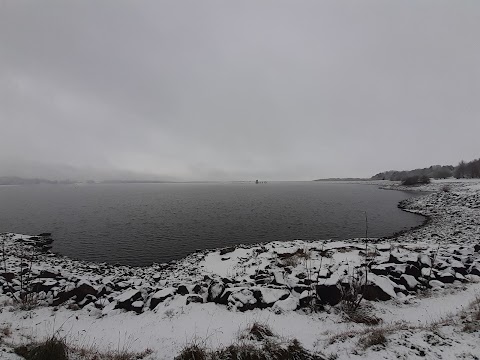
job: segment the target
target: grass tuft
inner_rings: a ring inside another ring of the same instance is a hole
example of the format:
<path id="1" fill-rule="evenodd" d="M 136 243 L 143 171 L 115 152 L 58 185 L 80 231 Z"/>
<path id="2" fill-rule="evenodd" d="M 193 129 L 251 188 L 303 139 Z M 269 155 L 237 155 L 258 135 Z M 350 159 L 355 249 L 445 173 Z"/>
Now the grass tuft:
<path id="1" fill-rule="evenodd" d="M 386 343 L 387 341 L 386 333 L 385 329 L 381 328 L 378 328 L 374 330 L 361 337 L 360 338 L 358 343 L 364 350 L 370 347 L 377 345 L 382 345 Z"/>
<path id="2" fill-rule="evenodd" d="M 14 349 L 16 354 L 23 357 L 27 360 L 68 360 L 68 349 L 66 344 L 63 339 L 59 339 L 55 337 L 51 337 L 43 342 L 26 346 L 19 346 Z"/>

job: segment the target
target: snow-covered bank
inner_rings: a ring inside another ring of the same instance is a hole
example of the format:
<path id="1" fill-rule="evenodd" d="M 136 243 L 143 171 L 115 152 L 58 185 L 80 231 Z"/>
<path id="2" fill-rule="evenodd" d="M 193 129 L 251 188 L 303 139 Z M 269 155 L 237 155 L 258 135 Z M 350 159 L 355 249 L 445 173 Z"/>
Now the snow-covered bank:
<path id="1" fill-rule="evenodd" d="M 341 358 L 360 357 L 369 358 L 419 357 L 436 358 L 440 351 L 448 351 L 446 358 L 480 353 L 479 333 L 462 332 L 461 313 L 480 290 L 480 187 L 478 182 L 452 182 L 448 192 L 441 182 L 415 189 L 434 192 L 424 196 L 408 199 L 401 204 L 402 208 L 429 216 L 431 221 L 423 227 L 404 233 L 393 239 L 370 239 L 366 249 L 364 240 L 307 242 L 301 241 L 278 242 L 195 253 L 178 262 L 142 268 L 86 263 L 39 252 L 39 247 L 48 245 L 44 238 L 9 234 L 5 240 L 5 257 L 0 270 L 1 299 L 4 305 L 0 317 L 0 324 L 11 324 L 13 334 L 11 341 L 21 341 L 27 337 L 38 338 L 56 332 L 66 336 L 69 342 L 82 346 L 94 345 L 102 349 L 124 346 L 139 351 L 149 348 L 153 349 L 152 359 L 172 359 L 186 343 L 197 339 L 214 348 L 230 344 L 244 328 L 255 321 L 268 323 L 274 332 L 287 338 L 296 338 L 308 349 L 337 355 Z M 383 327 L 401 320 L 408 324 L 389 334 L 387 346 L 363 350 L 357 344 L 365 325 L 347 321 L 338 304 L 342 297 L 342 286 L 365 261 L 365 248 L 371 261 L 368 290 L 363 305 L 383 321 Z M 443 318 L 452 313 L 457 325 L 440 326 L 443 335 L 429 335 L 432 331 L 424 325 Z M 22 311 L 13 301 L 20 298 L 22 289 L 28 289 L 36 308 Z M 350 331 L 353 335 L 342 341 L 332 341 L 332 335 Z M 311 313 L 312 298 L 317 298 L 320 311 Z"/>

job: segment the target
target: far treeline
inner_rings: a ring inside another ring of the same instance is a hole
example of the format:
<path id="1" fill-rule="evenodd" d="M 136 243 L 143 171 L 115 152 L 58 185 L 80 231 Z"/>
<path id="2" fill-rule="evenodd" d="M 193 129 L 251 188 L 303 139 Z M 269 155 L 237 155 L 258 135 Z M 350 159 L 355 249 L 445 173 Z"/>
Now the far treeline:
<path id="1" fill-rule="evenodd" d="M 462 161 L 456 166 L 448 165 L 444 166 L 440 165 L 436 165 L 426 168 L 407 171 L 397 171 L 393 170 L 379 173 L 375 175 L 370 179 L 375 180 L 379 180 L 404 181 L 410 178 L 425 179 L 429 178 L 442 179 L 451 177 L 460 178 L 480 178 L 480 158 L 469 162 Z"/>

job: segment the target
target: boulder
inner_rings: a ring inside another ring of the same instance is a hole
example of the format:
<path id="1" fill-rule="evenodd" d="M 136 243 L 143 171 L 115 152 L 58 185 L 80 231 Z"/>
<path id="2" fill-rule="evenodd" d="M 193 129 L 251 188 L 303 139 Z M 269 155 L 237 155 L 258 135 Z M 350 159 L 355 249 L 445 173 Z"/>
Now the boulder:
<path id="1" fill-rule="evenodd" d="M 116 309 L 124 309 L 128 311 L 133 311 L 132 304 L 138 300 L 142 300 L 142 296 L 140 291 L 136 289 L 132 289 L 125 292 L 118 296 L 114 299 L 117 303 Z"/>
<path id="2" fill-rule="evenodd" d="M 457 260 L 451 260 L 450 263 L 451 268 L 453 269 L 455 273 L 459 273 L 463 275 L 465 275 L 467 274 L 467 270 L 462 262 Z"/>
<path id="3" fill-rule="evenodd" d="M 326 304 L 333 306 L 337 304 L 341 301 L 342 295 L 340 288 L 337 284 L 331 284 L 325 283 L 327 284 L 321 284 L 316 286 L 316 291 L 317 297 L 321 303 Z"/>
<path id="4" fill-rule="evenodd" d="M 419 283 L 413 276 L 404 274 L 400 278 L 400 283 L 405 286 L 408 290 L 414 290 L 418 287 Z"/>
<path id="5" fill-rule="evenodd" d="M 396 254 L 391 253 L 389 257 L 389 261 L 387 262 L 397 264 L 402 264 L 403 262 L 400 258 L 400 256 Z"/>
<path id="6" fill-rule="evenodd" d="M 471 265 L 468 271 L 469 274 L 480 276 L 480 265 L 479 263 L 475 263 Z"/>
<path id="7" fill-rule="evenodd" d="M 58 278 L 62 278 L 61 274 L 52 272 L 47 270 L 42 270 L 39 275 L 38 277 L 41 278 L 53 278 L 57 279 Z"/>
<path id="8" fill-rule="evenodd" d="M 380 276 L 373 274 L 369 274 L 368 278 L 368 282 L 365 289 L 364 296 L 365 300 L 378 300 L 385 301 L 396 297 L 395 288 L 394 284 L 391 280 L 384 276 Z"/>
<path id="9" fill-rule="evenodd" d="M 455 280 L 455 276 L 449 272 L 443 272 L 438 274 L 437 275 L 437 279 L 442 282 L 445 283 L 453 283 Z"/>
<path id="10" fill-rule="evenodd" d="M 203 303 L 203 298 L 201 296 L 197 295 L 189 295 L 186 300 L 186 305 L 190 304 L 191 303 Z"/>
<path id="11" fill-rule="evenodd" d="M 418 263 L 420 267 L 420 268 L 431 267 L 432 265 L 432 264 L 431 260 L 429 256 L 425 254 L 419 254 L 418 257 Z"/>
<path id="12" fill-rule="evenodd" d="M 219 282 L 213 281 L 210 285 L 208 289 L 207 302 L 214 302 L 218 303 L 222 294 L 223 293 L 225 289 L 225 285 L 223 282 Z"/>
<path id="13" fill-rule="evenodd" d="M 168 298 L 173 296 L 175 292 L 175 288 L 166 288 L 158 291 L 151 297 L 150 304 L 150 309 L 152 310 L 160 303 L 164 301 Z"/>
<path id="14" fill-rule="evenodd" d="M 69 291 L 69 296 L 70 298 L 75 296 L 77 302 L 81 302 L 87 295 L 90 295 L 97 296 L 97 292 L 95 288 L 90 284 L 84 281 L 80 281 L 76 286 L 76 287 Z"/>
<path id="15" fill-rule="evenodd" d="M 244 311 L 251 310 L 257 307 L 258 303 L 257 297 L 253 290 L 245 288 L 239 289 L 231 293 L 228 299 L 228 304 L 230 308 L 236 309 L 243 312 Z"/>
<path id="16" fill-rule="evenodd" d="M 130 309 L 138 314 L 139 314 L 143 311 L 144 303 L 144 302 L 140 300 L 136 300 L 138 301 L 135 301 L 131 304 Z"/>
<path id="17" fill-rule="evenodd" d="M 431 280 L 430 279 L 429 284 L 430 287 L 435 289 L 436 288 L 441 288 L 445 287 L 445 284 L 442 282 L 438 280 Z"/>
<path id="18" fill-rule="evenodd" d="M 194 294 L 198 294 L 202 292 L 202 286 L 198 284 L 196 284 L 193 288 L 192 290 Z"/>
<path id="19" fill-rule="evenodd" d="M 220 250 L 219 254 L 222 256 L 228 253 L 230 253 L 236 250 L 236 248 L 234 247 L 226 247 L 228 248 L 224 248 Z"/>
<path id="20" fill-rule="evenodd" d="M 261 296 L 258 300 L 259 306 L 260 308 L 264 308 L 273 306 L 274 303 L 280 300 L 283 300 L 289 297 L 290 293 L 287 289 L 283 289 L 269 288 L 261 287 L 257 289 L 261 292 Z"/>
<path id="21" fill-rule="evenodd" d="M 296 298 L 292 296 L 282 300 L 277 301 L 272 307 L 272 311 L 278 314 L 296 310 L 299 306 L 299 299 Z"/>
<path id="22" fill-rule="evenodd" d="M 416 278 L 420 277 L 421 275 L 421 271 L 419 268 L 419 267 L 413 265 L 409 265 L 406 267 L 405 274 L 410 275 Z"/>
<path id="23" fill-rule="evenodd" d="M 15 278 L 15 274 L 11 272 L 2 272 L 1 274 L 0 272 L 0 277 L 2 277 L 8 282 L 13 282 L 11 281 Z"/>
<path id="24" fill-rule="evenodd" d="M 176 293 L 183 296 L 189 294 L 189 292 L 186 286 L 184 285 L 180 285 L 177 289 Z"/>
<path id="25" fill-rule="evenodd" d="M 33 281 L 32 282 L 32 291 L 37 293 L 42 292 L 42 291 L 46 293 L 50 291 L 51 289 L 59 284 L 57 280 L 51 279 L 37 279 Z"/>

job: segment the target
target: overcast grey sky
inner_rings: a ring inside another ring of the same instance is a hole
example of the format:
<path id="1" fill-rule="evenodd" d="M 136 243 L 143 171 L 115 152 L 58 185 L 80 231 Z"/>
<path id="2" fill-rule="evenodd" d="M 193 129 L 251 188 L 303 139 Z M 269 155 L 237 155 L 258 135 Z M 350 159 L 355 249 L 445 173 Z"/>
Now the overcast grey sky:
<path id="1" fill-rule="evenodd" d="M 277 1 L 258 0 L 252 1 L 99 1 L 1 0 L 0 8 L 0 175 L 21 175 L 46 176 L 41 170 L 59 166 L 109 170 L 119 169 L 189 180 L 235 179 L 306 180 L 322 177 L 369 176 L 382 170 L 422 167 L 434 164 L 455 164 L 461 159 L 469 160 L 480 157 L 480 1 Z"/>

